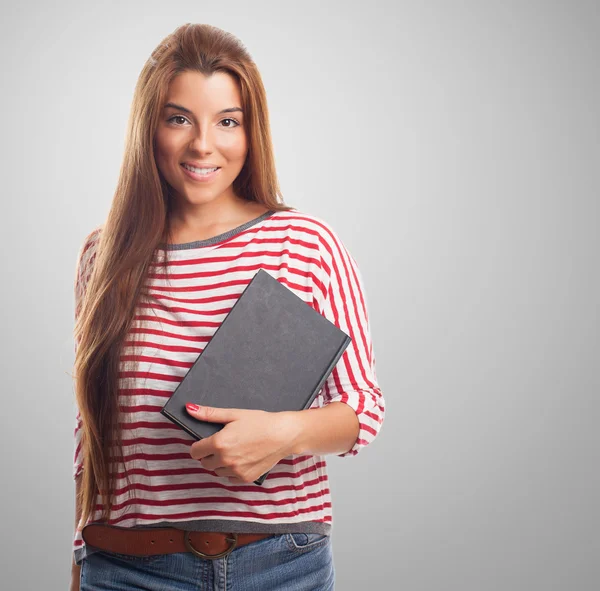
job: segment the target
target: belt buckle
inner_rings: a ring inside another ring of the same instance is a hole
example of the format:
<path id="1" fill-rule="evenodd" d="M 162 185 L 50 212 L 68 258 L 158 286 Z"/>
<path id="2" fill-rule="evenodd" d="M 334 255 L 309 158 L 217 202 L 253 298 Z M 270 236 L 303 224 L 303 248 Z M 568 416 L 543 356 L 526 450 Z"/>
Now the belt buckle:
<path id="1" fill-rule="evenodd" d="M 237 544 L 237 534 L 233 533 L 229 534 L 233 537 L 224 538 L 229 542 L 233 542 L 231 546 L 224 551 L 220 553 L 214 554 L 206 554 L 194 548 L 189 540 L 189 536 L 191 532 L 186 530 L 184 536 L 184 542 L 189 551 L 202 558 L 214 560 L 225 556 L 231 553 Z"/>

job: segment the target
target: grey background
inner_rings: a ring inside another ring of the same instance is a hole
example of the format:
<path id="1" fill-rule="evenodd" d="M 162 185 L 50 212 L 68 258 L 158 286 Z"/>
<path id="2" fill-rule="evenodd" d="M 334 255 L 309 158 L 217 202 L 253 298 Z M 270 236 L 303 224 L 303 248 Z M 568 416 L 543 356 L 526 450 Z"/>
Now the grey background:
<path id="1" fill-rule="evenodd" d="M 278 169 L 286 202 L 329 221 L 357 260 L 365 282 L 380 384 L 389 409 L 380 437 L 356 458 L 329 460 L 334 508 L 334 549 L 339 589 L 484 590 L 596 590 L 600 585 L 598 444 L 599 336 L 599 93 L 598 67 L 600 20 L 593 2 L 458 1 L 454 2 L 146 2 L 4 3 L 1 10 L 3 235 L 2 326 L 2 578 L 6 589 L 65 589 L 69 585 L 74 514 L 73 449 L 73 285 L 76 255 L 85 235 L 105 219 L 115 189 L 132 91 L 142 65 L 160 39 L 184 22 L 208 22 L 237 34 L 257 61 L 267 89 Z"/>

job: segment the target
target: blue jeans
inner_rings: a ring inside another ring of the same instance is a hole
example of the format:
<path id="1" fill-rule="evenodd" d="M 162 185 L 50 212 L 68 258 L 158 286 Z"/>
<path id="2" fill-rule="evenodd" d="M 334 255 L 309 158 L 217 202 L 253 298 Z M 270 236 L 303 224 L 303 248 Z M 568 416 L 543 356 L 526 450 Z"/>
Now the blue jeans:
<path id="1" fill-rule="evenodd" d="M 98 551 L 83 559 L 81 566 L 80 591 L 128 591 L 133 590 L 162 591 L 330 591 L 334 589 L 334 570 L 331 537 L 320 533 L 287 533 L 276 535 L 236 548 L 227 556 L 213 560 L 201 558 L 190 552 L 185 552 L 142 557 Z"/>

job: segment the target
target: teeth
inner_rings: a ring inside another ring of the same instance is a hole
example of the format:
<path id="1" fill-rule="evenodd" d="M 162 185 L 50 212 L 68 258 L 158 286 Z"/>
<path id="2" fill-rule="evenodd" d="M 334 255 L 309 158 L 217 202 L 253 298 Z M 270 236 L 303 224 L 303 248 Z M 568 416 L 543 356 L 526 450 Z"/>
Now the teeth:
<path id="1" fill-rule="evenodd" d="M 218 167 L 212 168 L 196 168 L 192 166 L 188 165 L 184 163 L 183 165 L 185 168 L 198 174 L 208 174 L 216 170 L 217 170 Z"/>

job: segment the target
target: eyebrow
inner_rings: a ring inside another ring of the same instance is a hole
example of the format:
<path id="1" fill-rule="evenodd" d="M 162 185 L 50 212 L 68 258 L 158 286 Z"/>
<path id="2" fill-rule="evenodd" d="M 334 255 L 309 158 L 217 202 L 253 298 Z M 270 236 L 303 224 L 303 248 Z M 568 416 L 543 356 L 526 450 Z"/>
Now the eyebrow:
<path id="1" fill-rule="evenodd" d="M 169 102 L 164 105 L 164 109 L 171 108 L 179 110 L 193 115 L 192 111 L 182 106 L 171 102 Z M 232 107 L 221 110 L 216 114 L 222 114 L 235 112 L 239 112 L 243 113 L 243 110 L 239 107 Z"/>

